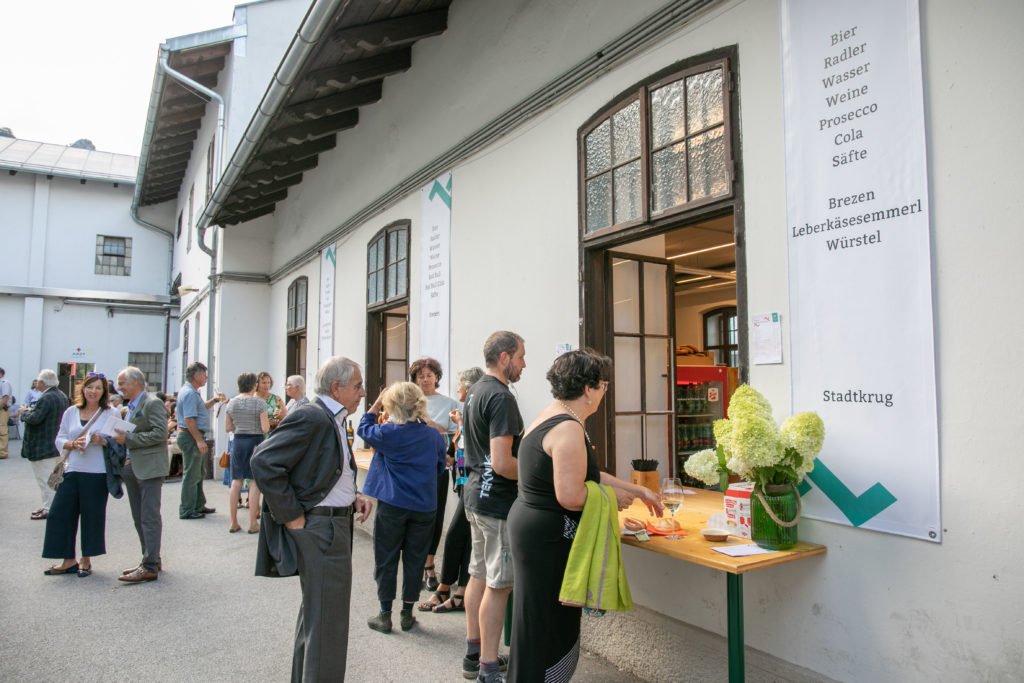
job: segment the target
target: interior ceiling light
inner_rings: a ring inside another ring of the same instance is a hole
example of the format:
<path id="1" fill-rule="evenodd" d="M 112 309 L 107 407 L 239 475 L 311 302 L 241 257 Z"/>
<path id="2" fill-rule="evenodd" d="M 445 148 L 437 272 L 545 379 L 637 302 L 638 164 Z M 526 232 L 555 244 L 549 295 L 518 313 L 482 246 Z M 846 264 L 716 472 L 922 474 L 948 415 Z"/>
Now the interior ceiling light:
<path id="1" fill-rule="evenodd" d="M 697 250 L 667 257 L 670 260 L 683 258 L 694 255 L 708 252 L 716 250 L 734 246 L 736 242 L 730 242 L 725 244 L 715 246 Z"/>
<path id="2" fill-rule="evenodd" d="M 676 281 L 677 285 L 685 284 L 705 280 L 713 278 L 711 275 L 705 275 L 703 276 L 695 277 Z"/>
<path id="3" fill-rule="evenodd" d="M 730 282 L 717 283 L 713 284 L 705 285 L 697 287 L 697 288 L 702 289 L 712 288 L 724 286 L 731 286 L 735 287 L 735 283 L 730 281 Z"/>

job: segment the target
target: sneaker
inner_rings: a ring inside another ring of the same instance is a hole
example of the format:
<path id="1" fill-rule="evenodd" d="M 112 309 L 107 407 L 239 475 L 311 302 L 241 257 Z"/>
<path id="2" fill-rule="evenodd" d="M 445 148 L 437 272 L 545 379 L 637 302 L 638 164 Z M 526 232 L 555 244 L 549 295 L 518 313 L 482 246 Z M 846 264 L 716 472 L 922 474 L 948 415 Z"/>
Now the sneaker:
<path id="1" fill-rule="evenodd" d="M 391 612 L 383 612 L 383 611 L 368 620 L 368 626 L 373 630 L 383 633 L 390 633 L 392 630 L 392 617 Z"/>
<path id="2" fill-rule="evenodd" d="M 480 669 L 479 659 L 466 656 L 463 660 L 463 675 L 465 679 L 470 680 L 478 677 Z M 503 672 L 507 671 L 508 663 L 508 656 L 498 654 L 499 671 Z"/>
<path id="3" fill-rule="evenodd" d="M 400 626 L 402 631 L 410 631 L 417 622 L 417 621 L 414 615 L 410 612 L 402 611 L 400 614 Z"/>

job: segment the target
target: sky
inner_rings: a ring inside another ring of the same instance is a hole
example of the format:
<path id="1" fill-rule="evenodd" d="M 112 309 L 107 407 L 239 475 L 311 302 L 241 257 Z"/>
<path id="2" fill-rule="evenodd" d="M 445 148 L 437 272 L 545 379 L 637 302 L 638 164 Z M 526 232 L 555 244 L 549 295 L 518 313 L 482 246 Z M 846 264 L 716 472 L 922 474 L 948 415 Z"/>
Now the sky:
<path id="1" fill-rule="evenodd" d="M 0 29 L 0 127 L 9 127 L 16 138 L 67 145 L 81 138 L 91 139 L 97 150 L 136 155 L 140 152 L 159 46 L 166 39 L 233 24 L 233 7 L 244 0 L 99 0 L 92 2 L 61 0 L 25 0 L 4 4 Z"/>

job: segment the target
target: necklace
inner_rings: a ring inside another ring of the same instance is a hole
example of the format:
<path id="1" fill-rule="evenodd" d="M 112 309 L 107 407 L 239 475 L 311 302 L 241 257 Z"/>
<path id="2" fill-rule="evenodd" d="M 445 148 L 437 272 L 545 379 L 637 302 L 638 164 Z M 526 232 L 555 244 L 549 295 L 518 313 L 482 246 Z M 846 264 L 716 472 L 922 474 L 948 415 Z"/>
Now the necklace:
<path id="1" fill-rule="evenodd" d="M 559 404 L 577 421 L 584 430 L 585 439 L 588 445 L 591 445 L 591 441 L 583 420 L 563 401 L 559 400 Z"/>

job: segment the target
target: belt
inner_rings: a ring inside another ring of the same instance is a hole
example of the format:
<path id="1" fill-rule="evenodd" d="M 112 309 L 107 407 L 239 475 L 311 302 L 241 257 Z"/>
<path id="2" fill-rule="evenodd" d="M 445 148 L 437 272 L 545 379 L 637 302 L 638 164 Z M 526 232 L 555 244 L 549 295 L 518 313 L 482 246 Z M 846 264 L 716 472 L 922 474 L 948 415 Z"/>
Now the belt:
<path id="1" fill-rule="evenodd" d="M 341 517 L 350 516 L 353 511 L 353 505 L 348 505 L 350 506 L 338 507 L 319 506 L 311 509 L 305 514 L 310 515 L 336 517 Z"/>

